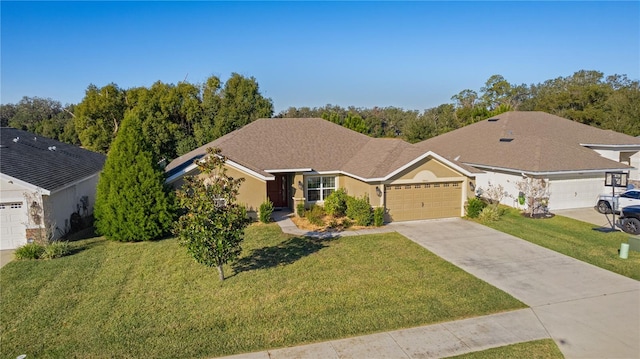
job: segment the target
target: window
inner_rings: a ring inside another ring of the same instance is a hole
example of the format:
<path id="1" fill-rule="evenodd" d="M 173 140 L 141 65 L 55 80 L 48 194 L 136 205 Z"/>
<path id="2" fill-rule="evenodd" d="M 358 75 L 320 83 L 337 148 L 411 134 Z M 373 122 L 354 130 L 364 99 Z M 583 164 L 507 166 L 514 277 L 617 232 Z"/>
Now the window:
<path id="1" fill-rule="evenodd" d="M 22 203 L 20 202 L 12 202 L 14 203 L 8 202 L 4 202 L 6 203 L 0 203 L 0 209 L 9 209 L 7 208 L 14 209 L 18 209 L 22 208 Z"/>
<path id="2" fill-rule="evenodd" d="M 324 201 L 330 194 L 334 192 L 336 188 L 335 181 L 335 177 L 307 177 L 307 200 L 311 202 L 320 201 Z"/>
<path id="3" fill-rule="evenodd" d="M 640 191 L 629 191 L 625 193 L 619 196 L 625 198 L 640 199 Z"/>

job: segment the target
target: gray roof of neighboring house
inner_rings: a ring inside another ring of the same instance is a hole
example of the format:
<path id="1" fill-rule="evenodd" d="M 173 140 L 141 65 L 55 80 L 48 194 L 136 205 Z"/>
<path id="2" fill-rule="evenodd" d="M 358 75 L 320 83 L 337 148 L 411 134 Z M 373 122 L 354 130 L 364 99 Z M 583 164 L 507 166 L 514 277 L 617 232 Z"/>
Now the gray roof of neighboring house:
<path id="1" fill-rule="evenodd" d="M 4 174 L 49 191 L 54 191 L 72 183 L 90 176 L 100 171 L 104 164 L 106 157 L 102 154 L 94 152 L 18 129 L 3 127 L 0 131 L 0 173 Z"/>
<path id="2" fill-rule="evenodd" d="M 640 150 L 640 139 L 613 131 L 600 129 L 543 112 L 535 112 L 511 111 L 415 144 L 420 148 L 427 149 L 470 165 L 508 169 L 526 172 L 551 172 L 605 170 L 632 168 L 619 162 L 607 159 L 583 145 L 618 146 L 626 146 Z"/>
<path id="3" fill-rule="evenodd" d="M 265 170 L 310 169 L 320 172 L 327 171 L 342 171 L 365 179 L 380 178 L 388 175 L 428 152 L 399 139 L 373 138 L 348 129 L 320 118 L 273 118 L 269 119 L 259 119 L 241 128 L 192 151 L 172 161 L 165 169 L 170 175 L 191 164 L 194 160 L 203 156 L 207 147 L 219 147 L 230 160 L 265 176 L 271 176 Z M 481 172 L 476 169 L 449 159 L 453 163 L 469 172 Z"/>

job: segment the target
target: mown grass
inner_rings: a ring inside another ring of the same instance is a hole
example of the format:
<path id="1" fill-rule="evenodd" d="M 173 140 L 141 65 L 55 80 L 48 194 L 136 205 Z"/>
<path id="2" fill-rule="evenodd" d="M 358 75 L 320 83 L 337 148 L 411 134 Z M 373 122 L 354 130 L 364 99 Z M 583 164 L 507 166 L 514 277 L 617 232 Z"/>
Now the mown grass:
<path id="1" fill-rule="evenodd" d="M 507 208 L 499 221 L 482 223 L 490 227 L 591 264 L 640 281 L 640 252 L 629 251 L 628 259 L 621 259 L 618 252 L 621 243 L 627 243 L 630 235 L 622 232 L 614 232 L 606 233 L 593 229 L 597 226 L 588 223 L 561 216 L 557 216 L 547 219 L 533 219 L 524 217 L 515 209 Z"/>
<path id="2" fill-rule="evenodd" d="M 450 264 L 396 233 L 350 237 L 326 241 L 283 235 L 276 224 L 248 227 L 242 259 L 225 269 L 230 276 L 225 282 L 219 282 L 216 270 L 195 263 L 177 243 L 175 239 L 141 243 L 116 243 L 97 238 L 76 242 L 77 252 L 70 256 L 48 261 L 20 261 L 10 263 L 0 270 L 0 328 L 2 340 L 0 357 L 11 358 L 25 353 L 32 358 L 59 358 L 63 357 L 102 358 L 136 357 L 155 358 L 186 358 L 209 357 L 288 346 L 459 319 L 526 307 L 521 302 Z"/>
<path id="3" fill-rule="evenodd" d="M 450 359 L 483 359 L 506 358 L 517 358 L 540 359 L 562 359 L 564 357 L 554 341 L 550 339 L 543 339 L 545 340 L 540 340 L 515 344 L 461 355 L 448 358 Z"/>

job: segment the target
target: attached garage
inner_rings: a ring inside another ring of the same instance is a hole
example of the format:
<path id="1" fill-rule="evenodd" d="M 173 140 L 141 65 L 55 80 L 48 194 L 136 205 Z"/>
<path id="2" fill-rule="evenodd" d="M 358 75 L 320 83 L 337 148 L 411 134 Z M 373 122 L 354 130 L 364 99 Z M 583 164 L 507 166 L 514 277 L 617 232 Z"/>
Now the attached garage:
<path id="1" fill-rule="evenodd" d="M 22 201 L 16 201 L 12 202 L 0 202 L 0 222 L 2 225 L 0 228 L 0 250 L 13 249 L 25 244 L 26 244 L 26 237 L 25 224 L 27 221 L 27 215 Z"/>
<path id="2" fill-rule="evenodd" d="M 462 190 L 462 182 L 439 182 L 437 183 L 419 183 L 396 185 L 389 185 L 385 186 L 385 201 L 388 215 L 392 221 L 402 221 L 456 217 L 461 215 L 461 209 L 463 191 Z"/>
<path id="3" fill-rule="evenodd" d="M 594 207 L 596 204 L 596 199 L 599 194 L 610 192 L 611 188 L 607 189 L 604 185 L 604 172 L 596 177 L 584 176 L 586 178 L 560 179 L 550 178 L 550 197 L 549 204 L 550 210 L 556 210 L 576 208 L 581 208 Z"/>

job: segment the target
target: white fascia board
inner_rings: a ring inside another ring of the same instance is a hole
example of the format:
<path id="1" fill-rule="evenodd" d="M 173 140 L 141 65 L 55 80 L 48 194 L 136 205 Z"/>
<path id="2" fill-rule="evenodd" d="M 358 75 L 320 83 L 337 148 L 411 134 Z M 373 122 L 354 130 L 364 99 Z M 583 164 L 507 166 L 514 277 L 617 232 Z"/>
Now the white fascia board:
<path id="1" fill-rule="evenodd" d="M 169 177 L 165 180 L 165 183 L 170 184 L 174 182 L 178 179 L 183 176 L 187 173 L 198 167 L 196 166 L 195 161 L 192 164 L 177 172 Z"/>
<path id="2" fill-rule="evenodd" d="M 85 177 L 81 179 L 67 184 L 62 187 L 56 189 L 51 191 L 50 193 L 53 194 L 68 188 L 74 186 L 87 180 L 100 175 L 101 171 L 99 172 L 97 172 L 92 175 Z"/>
<path id="3" fill-rule="evenodd" d="M 519 175 L 524 174 L 532 176 L 548 176 L 552 175 L 575 174 L 593 173 L 616 172 L 627 172 L 633 168 L 631 167 L 615 169 L 616 168 L 608 169 L 602 169 L 580 170 L 556 171 L 528 171 L 524 170 L 492 166 L 477 164 L 469 163 L 465 163 L 467 165 L 488 170 L 495 170 L 505 172 L 518 174 Z"/>
<path id="4" fill-rule="evenodd" d="M 304 173 L 306 175 L 316 175 L 339 174 L 343 174 L 361 181 L 370 183 L 373 182 L 379 182 L 386 181 L 406 169 L 421 161 L 429 156 L 453 168 L 467 176 L 471 177 L 475 177 L 477 174 L 472 173 L 450 161 L 445 158 L 430 151 L 429 151 L 413 160 L 384 177 L 368 178 L 361 177 L 344 171 L 312 171 Z"/>
<path id="5" fill-rule="evenodd" d="M 337 175 L 339 174 L 348 176 L 359 180 L 365 182 L 370 182 L 379 181 L 379 179 L 373 178 L 374 179 L 369 178 L 365 178 L 343 171 L 339 170 L 323 171 L 316 171 L 310 170 L 312 171 L 304 172 L 303 175 L 306 176 L 310 176 L 331 175 Z"/>
<path id="6" fill-rule="evenodd" d="M 0 173 L 0 178 L 9 182 L 9 181 L 27 188 L 33 191 L 39 191 L 41 194 L 46 195 L 50 195 L 51 193 L 50 191 L 32 184 L 21 180 L 3 173 Z"/>
<path id="7" fill-rule="evenodd" d="M 257 172 L 239 164 L 227 158 L 225 164 L 226 164 L 232 167 L 248 174 L 252 176 L 262 180 L 267 181 L 275 180 L 275 176 L 265 176 Z"/>
<path id="8" fill-rule="evenodd" d="M 622 150 L 640 150 L 640 144 L 634 145 L 635 144 L 631 144 L 623 145 L 625 144 L 615 145 L 593 144 L 581 144 L 583 143 L 579 144 L 584 147 L 601 149 Z"/>
<path id="9" fill-rule="evenodd" d="M 273 176 L 264 176 L 259 173 L 237 163 L 233 161 L 228 158 L 226 158 L 225 164 L 248 174 L 252 176 L 265 181 L 273 180 L 276 178 Z M 164 182 L 169 184 L 174 182 L 178 179 L 183 176 L 187 173 L 197 168 L 196 161 L 201 161 L 205 159 L 202 158 L 195 161 L 190 165 L 169 177 Z"/>
<path id="10" fill-rule="evenodd" d="M 475 177 L 476 175 L 461 167 L 447 159 L 431 151 L 429 151 L 413 160 L 401 167 L 391 173 L 381 180 L 387 180 L 408 168 L 421 161 L 427 157 L 431 157 L 447 165 L 448 166 L 453 168 L 465 175 L 469 177 Z"/>
<path id="11" fill-rule="evenodd" d="M 280 173 L 305 172 L 309 172 L 314 171 L 310 168 L 303 168 L 299 169 L 270 169 L 264 170 L 265 172 L 270 173 Z"/>

